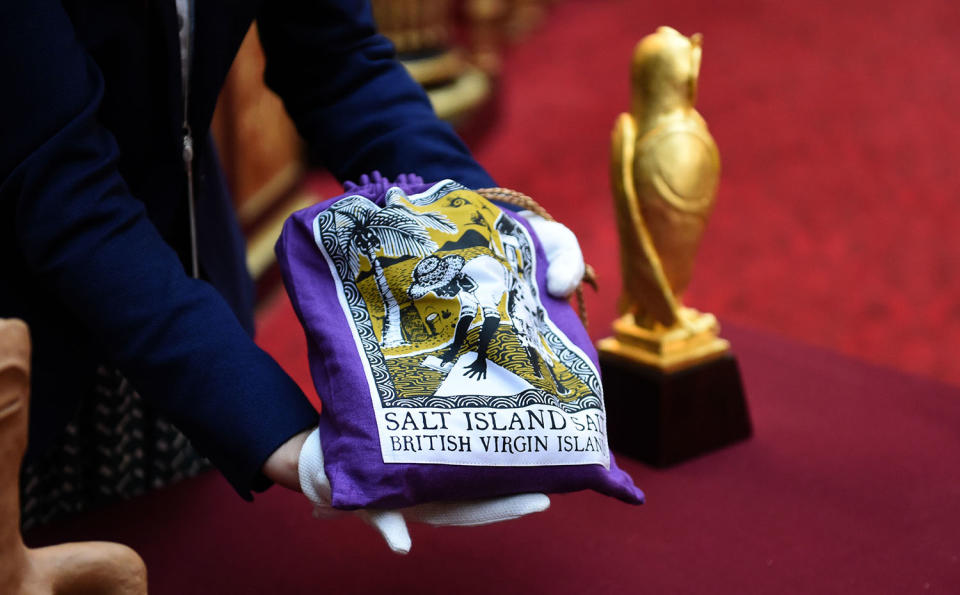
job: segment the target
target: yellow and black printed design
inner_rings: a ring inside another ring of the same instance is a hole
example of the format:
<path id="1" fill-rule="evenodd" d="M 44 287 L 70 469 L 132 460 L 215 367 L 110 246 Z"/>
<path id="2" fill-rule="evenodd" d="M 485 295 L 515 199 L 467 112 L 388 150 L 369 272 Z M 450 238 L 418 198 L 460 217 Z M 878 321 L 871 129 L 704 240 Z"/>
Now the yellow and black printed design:
<path id="1" fill-rule="evenodd" d="M 361 196 L 345 197 L 320 214 L 314 222 L 317 243 L 335 270 L 383 406 L 423 407 L 515 407 L 536 404 L 553 404 L 571 412 L 601 405 L 599 377 L 584 355 L 552 324 L 541 302 L 536 281 L 536 257 L 533 243 L 525 228 L 483 197 L 449 180 L 411 197 L 398 188 L 389 189 L 383 208 Z"/>

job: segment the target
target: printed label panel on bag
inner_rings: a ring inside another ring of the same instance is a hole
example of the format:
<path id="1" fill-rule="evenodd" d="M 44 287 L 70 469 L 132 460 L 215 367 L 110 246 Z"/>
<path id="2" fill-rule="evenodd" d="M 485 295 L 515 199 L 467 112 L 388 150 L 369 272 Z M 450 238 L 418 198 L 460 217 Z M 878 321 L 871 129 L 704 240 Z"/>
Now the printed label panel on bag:
<path id="1" fill-rule="evenodd" d="M 601 464 L 610 467 L 600 377 L 591 360 L 552 323 L 540 299 L 535 246 L 526 228 L 486 199 L 454 182 L 444 180 L 423 193 L 407 196 L 399 187 L 388 190 L 383 208 L 360 195 L 340 199 L 313 219 L 314 237 L 337 283 L 340 301 L 364 366 L 377 423 L 383 462 L 505 466 Z"/>

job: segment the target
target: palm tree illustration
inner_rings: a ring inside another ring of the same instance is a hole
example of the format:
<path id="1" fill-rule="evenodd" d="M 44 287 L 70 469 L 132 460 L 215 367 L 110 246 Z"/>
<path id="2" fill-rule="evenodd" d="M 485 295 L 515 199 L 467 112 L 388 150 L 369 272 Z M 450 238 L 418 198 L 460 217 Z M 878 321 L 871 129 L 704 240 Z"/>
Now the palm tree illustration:
<path id="1" fill-rule="evenodd" d="M 339 244 L 347 253 L 347 269 L 350 279 L 356 279 L 360 269 L 360 256 L 364 257 L 373 269 L 376 285 L 383 301 L 385 313 L 380 346 L 388 348 L 406 345 L 402 331 L 399 303 L 390 288 L 380 257 L 395 258 L 403 256 L 416 256 L 425 257 L 438 249 L 438 245 L 430 237 L 428 228 L 452 234 L 458 229 L 446 216 L 438 212 L 419 213 L 401 202 L 399 193 L 388 193 L 385 207 L 381 208 L 363 196 L 353 196 L 339 202 L 322 216 L 332 216 Z"/>

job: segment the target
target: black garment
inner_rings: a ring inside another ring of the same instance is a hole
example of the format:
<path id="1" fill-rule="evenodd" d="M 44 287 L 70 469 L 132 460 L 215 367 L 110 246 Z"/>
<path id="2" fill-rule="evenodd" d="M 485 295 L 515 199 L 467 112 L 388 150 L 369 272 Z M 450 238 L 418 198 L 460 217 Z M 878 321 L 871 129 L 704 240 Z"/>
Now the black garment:
<path id="1" fill-rule="evenodd" d="M 100 367 L 94 388 L 80 399 L 80 405 L 59 443 L 47 452 L 41 453 L 21 470 L 21 524 L 24 531 L 77 513 L 96 508 L 119 499 L 127 499 L 153 489 L 172 484 L 210 468 L 209 463 L 198 454 L 184 435 L 147 404 L 119 372 Z"/>
<path id="2" fill-rule="evenodd" d="M 122 369 L 144 396 L 180 427 L 244 497 L 268 484 L 259 471 L 267 457 L 292 435 L 316 422 L 316 414 L 294 382 L 252 340 L 252 295 L 241 238 L 208 130 L 219 90 L 252 20 L 256 17 L 267 63 L 266 81 L 281 97 L 301 133 L 338 177 L 349 180 L 376 169 L 391 177 L 410 171 L 434 181 L 449 177 L 474 187 L 495 185 L 445 123 L 437 120 L 424 93 L 394 58 L 391 43 L 376 33 L 368 5 L 360 0 L 196 0 L 188 106 L 184 109 L 175 0 L 20 0 L 0 3 L 0 69 L 5 83 L 0 108 L 0 316 L 22 318 L 30 324 L 34 348 L 29 461 L 56 440 L 100 362 Z M 199 257 L 202 281 L 188 278 L 183 263 L 189 261 L 186 171 L 182 159 L 185 127 L 193 135 Z"/>

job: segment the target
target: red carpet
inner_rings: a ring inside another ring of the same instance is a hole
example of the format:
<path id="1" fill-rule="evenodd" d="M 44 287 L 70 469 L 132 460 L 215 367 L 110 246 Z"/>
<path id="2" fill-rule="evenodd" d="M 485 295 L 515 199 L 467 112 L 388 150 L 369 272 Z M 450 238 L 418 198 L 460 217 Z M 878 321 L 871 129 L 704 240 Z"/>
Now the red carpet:
<path id="1" fill-rule="evenodd" d="M 703 32 L 705 43 L 699 106 L 720 146 L 724 166 L 717 207 L 702 248 L 686 302 L 730 321 L 768 330 L 875 362 L 960 384 L 960 370 L 952 346 L 960 343 L 960 171 L 956 164 L 960 151 L 960 69 L 956 65 L 960 10 L 950 0 L 865 1 L 636 2 L 632 0 L 568 0 L 557 4 L 539 31 L 516 46 L 504 61 L 501 115 L 474 151 L 501 184 L 532 194 L 579 234 L 587 258 L 601 273 L 602 293 L 589 299 L 595 338 L 604 335 L 613 316 L 619 287 L 607 177 L 608 137 L 616 115 L 628 107 L 628 65 L 634 42 L 663 23 L 687 33 Z M 288 312 L 266 323 L 294 326 Z M 287 349 L 268 340 L 271 349 Z"/>
<path id="2" fill-rule="evenodd" d="M 654 471 L 624 457 L 618 460 L 648 494 L 648 504 L 636 508 L 589 492 L 553 497 L 550 511 L 507 524 L 465 529 L 412 527 L 413 549 L 408 557 L 397 557 L 357 518 L 315 522 L 302 495 L 274 488 L 249 505 L 238 498 L 219 476 L 211 474 L 28 536 L 31 545 L 74 539 L 113 539 L 135 546 L 147 562 L 152 595 L 210 594 L 489 594 L 708 594 L 960 593 L 960 496 L 956 462 L 960 456 L 960 390 L 863 364 L 764 334 L 727 329 L 737 347 L 757 432 L 752 440 L 665 471 Z"/>

